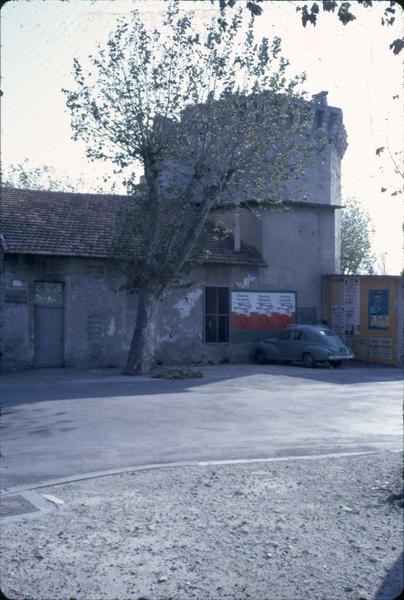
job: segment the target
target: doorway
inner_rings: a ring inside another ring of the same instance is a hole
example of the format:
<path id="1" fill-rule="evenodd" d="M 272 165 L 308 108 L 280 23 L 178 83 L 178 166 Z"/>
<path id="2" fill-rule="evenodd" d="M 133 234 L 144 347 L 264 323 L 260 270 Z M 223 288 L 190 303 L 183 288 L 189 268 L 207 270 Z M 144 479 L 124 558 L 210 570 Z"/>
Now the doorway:
<path id="1" fill-rule="evenodd" d="M 60 282 L 34 282 L 34 316 L 35 338 L 34 367 L 60 367 L 64 366 L 64 284 Z"/>

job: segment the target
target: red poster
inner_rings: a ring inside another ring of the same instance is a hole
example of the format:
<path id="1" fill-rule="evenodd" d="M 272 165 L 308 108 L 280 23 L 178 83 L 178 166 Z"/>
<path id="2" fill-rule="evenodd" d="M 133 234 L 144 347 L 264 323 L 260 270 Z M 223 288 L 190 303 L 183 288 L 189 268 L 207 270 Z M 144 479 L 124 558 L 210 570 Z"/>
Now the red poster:
<path id="1" fill-rule="evenodd" d="M 284 329 L 287 325 L 296 323 L 296 311 L 295 294 L 292 292 L 271 292 L 233 291 L 231 301 L 231 323 L 232 331 L 261 331 L 277 329 Z"/>

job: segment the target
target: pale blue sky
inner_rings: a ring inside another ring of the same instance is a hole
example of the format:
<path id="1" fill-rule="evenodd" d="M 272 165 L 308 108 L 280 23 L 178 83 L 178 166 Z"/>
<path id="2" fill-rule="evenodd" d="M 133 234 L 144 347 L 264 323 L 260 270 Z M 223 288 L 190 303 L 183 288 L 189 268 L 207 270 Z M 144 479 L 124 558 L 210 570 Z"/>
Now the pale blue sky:
<path id="1" fill-rule="evenodd" d="M 390 191 L 402 185 L 387 154 L 378 160 L 374 150 L 388 141 L 392 151 L 401 150 L 403 137 L 402 112 L 401 57 L 394 56 L 388 47 L 391 40 L 403 34 L 403 14 L 393 28 L 381 27 L 380 18 L 383 3 L 376 3 L 372 9 L 356 8 L 359 19 L 344 28 L 333 15 L 321 13 L 318 25 L 304 29 L 295 10 L 299 2 L 264 2 L 264 14 L 257 20 L 258 30 L 270 37 L 280 34 L 285 55 L 290 59 L 292 72 L 306 71 L 308 76 L 306 87 L 309 94 L 328 89 L 329 104 L 342 108 L 348 135 L 349 146 L 343 162 L 343 197 L 356 196 L 364 202 L 375 222 L 374 248 L 377 253 L 386 252 L 388 272 L 396 274 L 402 269 L 402 206 L 400 197 L 390 197 Z M 74 178 L 82 174 L 91 181 L 107 169 L 106 165 L 88 164 L 82 144 L 71 141 L 70 121 L 61 88 L 70 88 L 73 83 L 71 74 L 73 57 L 84 59 L 94 50 L 97 42 L 103 42 L 114 25 L 115 18 L 129 13 L 134 6 L 141 7 L 149 20 L 154 20 L 161 6 L 161 1 L 83 0 L 17 0 L 4 5 L 1 12 L 3 94 L 2 101 L 2 154 L 4 165 L 21 162 L 27 157 L 35 167 L 44 164 L 54 167 L 60 174 L 66 173 Z M 197 4 L 197 13 L 201 18 L 215 10 L 209 0 Z M 381 187 L 387 187 L 389 192 L 381 193 Z M 193 3 L 186 2 L 187 7 L 193 7 Z M 393 100 L 395 94 L 400 94 L 400 98 Z"/>

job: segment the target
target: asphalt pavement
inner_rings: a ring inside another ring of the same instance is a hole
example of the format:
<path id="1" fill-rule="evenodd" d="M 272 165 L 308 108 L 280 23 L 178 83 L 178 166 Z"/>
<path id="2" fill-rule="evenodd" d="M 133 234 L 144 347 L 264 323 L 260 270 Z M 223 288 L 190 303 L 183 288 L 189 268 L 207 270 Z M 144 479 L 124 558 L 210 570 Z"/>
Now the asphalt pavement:
<path id="1" fill-rule="evenodd" d="M 222 365 L 202 368 L 204 378 L 191 380 L 164 380 L 147 377 L 125 377 L 116 370 L 83 371 L 63 369 L 35 370 L 3 375 L 0 387 L 2 408 L 1 431 L 1 489 L 29 487 L 69 477 L 81 477 L 91 473 L 126 469 L 136 466 L 165 463 L 307 455 L 380 449 L 400 449 L 402 445 L 402 424 L 401 415 L 402 393 L 401 371 L 393 368 L 373 368 L 351 365 L 338 369 L 307 369 L 295 366 Z"/>

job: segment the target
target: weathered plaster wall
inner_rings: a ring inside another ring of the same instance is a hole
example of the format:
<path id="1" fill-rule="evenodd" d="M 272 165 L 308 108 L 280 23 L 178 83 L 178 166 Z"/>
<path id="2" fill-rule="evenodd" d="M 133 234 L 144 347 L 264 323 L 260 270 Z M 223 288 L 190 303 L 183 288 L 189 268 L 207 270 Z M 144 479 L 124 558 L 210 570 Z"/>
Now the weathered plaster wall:
<path id="1" fill-rule="evenodd" d="M 4 365 L 9 368 L 29 367 L 29 358 L 31 354 L 31 347 L 28 333 L 29 327 L 28 313 L 26 305 L 20 304 L 14 304 L 6 303 L 4 311 L 3 344 L 3 357 Z"/>
<path id="2" fill-rule="evenodd" d="M 292 179 L 284 185 L 283 200 L 320 204 L 327 204 L 338 207 L 341 203 L 341 156 L 338 150 L 333 143 L 327 143 L 321 152 L 315 152 L 309 158 L 304 170 L 304 174 L 297 179 Z"/>
<path id="3" fill-rule="evenodd" d="M 112 268 L 106 261 L 75 258 L 23 256 L 19 257 L 7 256 L 6 261 L 5 278 L 6 300 L 3 313 L 4 327 L 4 352 L 3 367 L 8 368 L 21 368 L 34 366 L 35 341 L 34 281 L 64 282 L 64 351 L 65 365 L 75 367 L 112 366 L 122 361 L 123 353 L 120 340 L 122 334 L 121 317 L 123 302 L 121 295 L 116 290 L 122 282 L 122 278 L 114 274 Z"/>
<path id="4" fill-rule="evenodd" d="M 120 289 L 124 282 L 123 277 L 115 272 L 111 264 L 104 260 L 30 256 L 10 257 L 6 258 L 5 279 L 6 300 L 3 311 L 4 349 L 2 369 L 34 367 L 35 351 L 35 316 L 33 294 L 35 281 L 55 281 L 64 283 L 64 354 L 65 366 L 81 368 L 123 366 L 130 344 L 136 316 L 136 295 Z M 199 269 L 187 281 L 189 287 L 169 290 L 159 304 L 156 323 L 157 360 L 166 363 L 202 362 L 223 360 L 248 359 L 250 346 L 233 347 L 228 344 L 208 344 L 204 342 L 204 285 L 216 286 L 252 288 L 260 286 L 258 269 L 241 266 L 208 265 Z"/>
<path id="5" fill-rule="evenodd" d="M 263 230 L 261 218 L 257 217 L 258 213 L 262 214 L 262 210 L 253 212 L 254 211 L 239 208 L 239 217 L 241 241 L 255 248 L 258 252 L 262 253 L 263 243 Z M 222 225 L 228 229 L 233 231 L 234 221 L 233 212 L 230 208 L 224 211 L 222 210 L 214 212 L 211 218 L 217 223 Z"/>
<path id="6" fill-rule="evenodd" d="M 196 270 L 192 275 L 189 281 L 193 282 L 192 286 L 187 289 L 170 290 L 166 295 L 166 301 L 161 303 L 158 315 L 157 328 L 158 333 L 157 337 L 158 345 L 156 360 L 165 363 L 179 363 L 184 362 L 184 356 L 190 362 L 194 363 L 211 361 L 216 362 L 226 360 L 233 361 L 248 360 L 250 352 L 250 344 L 204 343 L 204 286 L 222 286 L 232 288 L 255 289 L 260 287 L 264 270 L 243 266 L 233 266 L 209 265 Z"/>
<path id="7" fill-rule="evenodd" d="M 242 241 L 255 247 L 262 255 L 268 266 L 262 281 L 263 286 L 273 290 L 293 290 L 297 291 L 298 320 L 305 323 L 316 322 L 320 319 L 320 300 L 321 276 L 331 273 L 340 273 L 340 209 L 334 207 L 341 206 L 341 160 L 347 146 L 345 130 L 342 121 L 342 110 L 324 105 L 318 105 L 314 114 L 314 129 L 321 130 L 324 137 L 324 144 L 311 155 L 301 177 L 297 180 L 290 180 L 283 188 L 283 199 L 288 210 L 259 209 L 259 218 L 252 211 L 240 210 L 240 232 Z M 214 219 L 229 228 L 233 228 L 233 216 L 231 208 L 228 213 L 218 212 L 213 215 Z"/>
<path id="8" fill-rule="evenodd" d="M 83 259 L 76 258 L 72 259 L 63 259 L 66 285 L 65 314 L 65 356 L 66 364 L 73 367 L 86 366 L 115 366 L 122 363 L 123 359 L 122 339 L 124 335 L 122 313 L 125 306 L 124 294 L 117 291 L 124 282 L 123 278 L 120 274 L 116 274 L 111 264 L 103 260 Z"/>
<path id="9" fill-rule="evenodd" d="M 335 233 L 334 242 L 335 264 L 334 273 L 338 275 L 341 271 L 341 223 L 342 209 L 339 209 L 334 212 L 334 229 Z"/>
<path id="10" fill-rule="evenodd" d="M 296 179 L 291 179 L 283 186 L 282 195 L 284 200 L 322 204 L 328 204 L 336 206 L 341 204 L 341 161 L 347 147 L 347 137 L 343 122 L 343 115 L 341 109 L 323 104 L 317 104 L 313 109 L 313 132 L 321 133 L 321 141 L 316 150 L 309 152 L 306 164 L 302 164 L 303 174 Z"/>
<path id="11" fill-rule="evenodd" d="M 326 274 L 339 272 L 339 209 L 325 206 L 288 205 L 287 210 L 281 209 L 274 210 L 260 209 L 260 216 L 256 216 L 250 211 L 241 211 L 240 221 L 241 239 L 255 247 L 260 251 L 268 267 L 263 273 L 261 281 L 262 286 L 272 290 L 293 290 L 297 292 L 298 314 L 300 322 L 316 322 L 319 318 L 321 276 Z M 228 227 L 231 227 L 232 216 L 230 211 L 228 214 L 218 214 L 216 218 Z"/>
<path id="12" fill-rule="evenodd" d="M 287 211 L 279 212 L 266 212 L 262 217 L 262 223 L 264 234 L 262 255 L 268 264 L 268 268 L 264 276 L 264 285 L 270 289 L 293 290 L 297 291 L 297 302 L 299 310 L 306 315 L 312 314 L 314 320 L 319 320 L 321 275 L 335 272 L 335 219 L 334 210 L 329 208 L 296 206 Z"/>
<path id="13" fill-rule="evenodd" d="M 332 195 L 331 176 L 331 156 L 332 144 L 327 144 L 326 148 L 321 152 L 316 152 L 311 155 L 304 169 L 304 174 L 297 179 L 292 179 L 284 184 L 282 196 L 284 200 L 295 201 L 319 204 L 334 204 L 338 200 Z"/>

